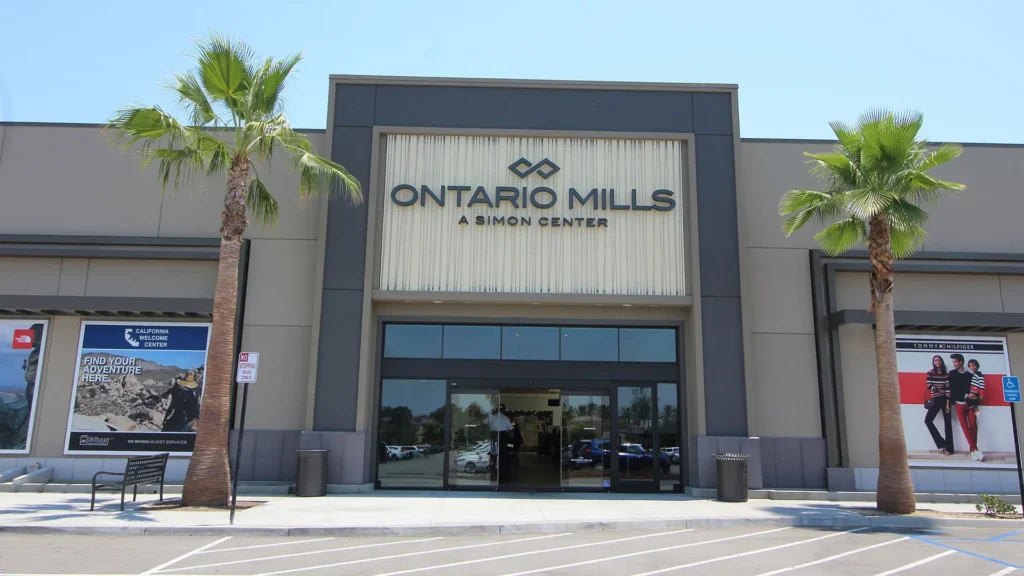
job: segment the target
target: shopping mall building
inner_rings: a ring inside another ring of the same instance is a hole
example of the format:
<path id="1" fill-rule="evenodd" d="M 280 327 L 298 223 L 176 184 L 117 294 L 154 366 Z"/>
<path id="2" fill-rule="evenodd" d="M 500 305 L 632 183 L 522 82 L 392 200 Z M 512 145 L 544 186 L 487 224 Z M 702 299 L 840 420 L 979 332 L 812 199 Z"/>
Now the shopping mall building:
<path id="1" fill-rule="evenodd" d="M 299 199 L 296 176 L 283 153 L 259 170 L 280 202 L 280 223 L 249 228 L 241 260 L 237 350 L 260 353 L 258 382 L 250 388 L 240 476 L 243 481 L 293 481 L 297 448 L 329 448 L 329 482 L 338 490 L 403 489 L 682 491 L 716 486 L 715 453 L 747 453 L 751 488 L 874 490 L 877 476 L 877 411 L 873 331 L 864 253 L 832 258 L 816 250 L 812 228 L 786 239 L 776 207 L 783 191 L 818 187 L 802 153 L 831 149 L 828 141 L 741 138 L 737 86 L 331 76 L 327 129 L 306 131 L 317 151 L 346 166 L 361 181 L 366 201 Z M 199 400 L 217 265 L 223 184 L 219 179 L 162 194 L 155 172 L 112 145 L 111 134 L 96 125 L 0 123 L 0 338 L 0 408 L 1 471 L 34 462 L 53 468 L 52 483 L 86 482 L 100 469 L 119 469 L 126 454 L 170 451 L 170 477 L 183 478 Z M 965 183 L 967 190 L 933 207 L 925 250 L 897 267 L 896 299 L 905 426 L 917 489 L 932 492 L 1014 492 L 1017 486 L 1013 443 L 999 377 L 1024 360 L 1024 243 L 1023 146 L 969 144 L 960 158 L 934 172 L 941 178 Z M 953 371 L 956 352 L 980 361 L 989 386 L 977 414 L 974 440 L 957 410 L 931 421 L 955 452 L 947 457 L 925 423 L 923 374 L 938 353 Z"/>

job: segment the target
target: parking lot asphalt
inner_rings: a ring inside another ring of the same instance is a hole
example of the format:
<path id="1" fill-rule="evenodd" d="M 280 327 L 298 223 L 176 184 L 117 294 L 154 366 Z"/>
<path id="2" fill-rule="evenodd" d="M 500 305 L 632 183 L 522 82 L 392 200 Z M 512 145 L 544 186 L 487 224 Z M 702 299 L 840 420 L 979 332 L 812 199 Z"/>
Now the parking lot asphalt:
<path id="1" fill-rule="evenodd" d="M 579 533 L 462 536 L 301 538 L 37 535 L 23 534 L 0 535 L 0 574 L 155 574 L 193 576 L 204 574 L 251 575 L 299 574 L 303 575 L 394 576 L 409 574 L 456 576 L 596 575 L 653 576 L 657 574 L 773 575 L 926 575 L 1003 576 L 1024 566 L 1024 530 L 986 529 L 956 529 L 920 532 L 903 532 L 863 529 L 763 528 L 746 527 L 635 532 L 602 531 Z"/>

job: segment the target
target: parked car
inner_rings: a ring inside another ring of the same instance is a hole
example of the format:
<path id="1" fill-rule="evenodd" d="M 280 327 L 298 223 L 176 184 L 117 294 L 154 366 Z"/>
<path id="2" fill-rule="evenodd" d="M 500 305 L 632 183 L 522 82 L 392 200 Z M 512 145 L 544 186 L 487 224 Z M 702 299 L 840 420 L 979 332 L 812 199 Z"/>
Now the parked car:
<path id="1" fill-rule="evenodd" d="M 570 469 L 577 469 L 588 467 L 599 469 L 610 467 L 611 461 L 611 444 L 609 440 L 595 440 L 580 440 L 563 450 L 563 467 Z M 653 466 L 655 457 L 650 450 L 646 450 L 639 444 L 631 444 L 627 443 L 619 446 L 617 451 L 619 470 L 642 470 Z M 670 473 L 671 459 L 669 455 L 663 452 L 657 455 L 659 465 L 663 473 Z"/>
<path id="2" fill-rule="evenodd" d="M 474 474 L 488 471 L 490 464 L 490 458 L 488 451 L 473 451 L 460 453 L 456 458 L 456 470 L 468 474 Z"/>
<path id="3" fill-rule="evenodd" d="M 424 456 L 424 453 L 416 446 L 400 446 L 399 449 L 406 455 L 404 459 L 411 459 L 411 458 Z"/>
<path id="4" fill-rule="evenodd" d="M 668 456 L 671 464 L 678 464 L 680 460 L 680 454 L 679 447 L 662 447 L 662 452 Z"/>
<path id="5" fill-rule="evenodd" d="M 618 450 L 620 470 L 641 470 L 649 468 L 654 465 L 654 456 L 651 450 L 645 450 L 641 444 L 621 444 Z M 668 455 L 661 452 L 658 456 L 658 462 L 663 473 L 669 473 L 671 465 L 670 459 Z"/>

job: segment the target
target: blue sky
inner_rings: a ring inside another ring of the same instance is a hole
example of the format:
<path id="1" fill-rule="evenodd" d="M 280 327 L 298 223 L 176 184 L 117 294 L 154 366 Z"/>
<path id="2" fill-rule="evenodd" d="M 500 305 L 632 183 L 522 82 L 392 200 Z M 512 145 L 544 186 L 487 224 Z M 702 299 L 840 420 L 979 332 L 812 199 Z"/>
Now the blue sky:
<path id="1" fill-rule="evenodd" d="M 894 0 L 850 2 L 659 1 L 629 2 L 610 0 L 522 2 L 444 1 L 224 2 L 185 0 L 171 3 L 124 1 L 87 2 L 38 0 L 31 2 L 4 2 L 0 9 L 5 28 L 0 38 L 0 121 L 103 122 L 117 107 L 134 102 L 170 106 L 170 98 L 159 89 L 172 72 L 187 70 L 190 39 L 216 28 L 248 40 L 260 54 L 279 56 L 302 50 L 306 60 L 286 94 L 293 125 L 304 128 L 325 127 L 328 73 L 630 81 L 733 83 L 740 85 L 741 129 L 743 137 L 827 138 L 829 119 L 854 120 L 862 110 L 881 105 L 924 112 L 926 138 L 975 142 L 1024 142 L 1024 114 L 1019 113 L 1022 85 L 1019 24 L 1024 16 L 1024 3 L 1017 1 Z"/>

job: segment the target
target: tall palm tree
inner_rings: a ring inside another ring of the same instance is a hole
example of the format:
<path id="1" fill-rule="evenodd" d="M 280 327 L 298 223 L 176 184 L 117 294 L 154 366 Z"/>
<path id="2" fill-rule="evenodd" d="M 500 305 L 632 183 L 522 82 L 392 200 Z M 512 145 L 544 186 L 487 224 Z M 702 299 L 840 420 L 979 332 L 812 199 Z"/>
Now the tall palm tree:
<path id="1" fill-rule="evenodd" d="M 917 138 L 923 122 L 922 114 L 876 110 L 863 115 L 855 127 L 836 121 L 830 125 L 838 140 L 832 152 L 814 154 L 805 153 L 813 166 L 811 172 L 827 185 L 824 191 L 790 190 L 783 195 L 779 208 L 780 215 L 788 217 L 782 226 L 787 237 L 813 219 L 828 225 L 814 236 L 825 253 L 835 256 L 866 244 L 871 267 L 869 287 L 875 322 L 879 415 L 879 472 L 877 492 L 877 508 L 886 512 L 911 513 L 917 508 L 909 470 L 902 422 L 896 356 L 893 304 L 893 262 L 908 257 L 923 245 L 928 214 L 920 205 L 939 201 L 942 192 L 963 190 L 963 184 L 935 179 L 928 171 L 961 155 L 962 146 L 946 143 L 931 152 L 926 142 Z"/>
<path id="2" fill-rule="evenodd" d="M 256 166 L 267 164 L 275 151 L 284 151 L 294 159 L 301 198 L 320 193 L 343 194 L 356 203 L 361 200 L 361 183 L 342 166 L 316 154 L 307 138 L 292 129 L 283 112 L 282 92 L 290 73 L 300 61 L 300 55 L 258 61 L 247 44 L 217 34 L 196 43 L 195 69 L 176 75 L 170 86 L 186 115 L 184 124 L 157 106 L 124 108 L 109 122 L 124 150 L 137 149 L 143 166 L 158 161 L 157 177 L 164 191 L 170 181 L 175 188 L 187 184 L 197 175 L 207 178 L 227 177 L 220 232 L 221 240 L 208 363 L 202 409 L 195 446 L 183 488 L 183 502 L 188 505 L 226 505 L 229 494 L 228 434 L 233 360 L 232 348 L 236 310 L 240 246 L 249 222 L 247 216 L 264 225 L 277 222 L 279 206 Z"/>

